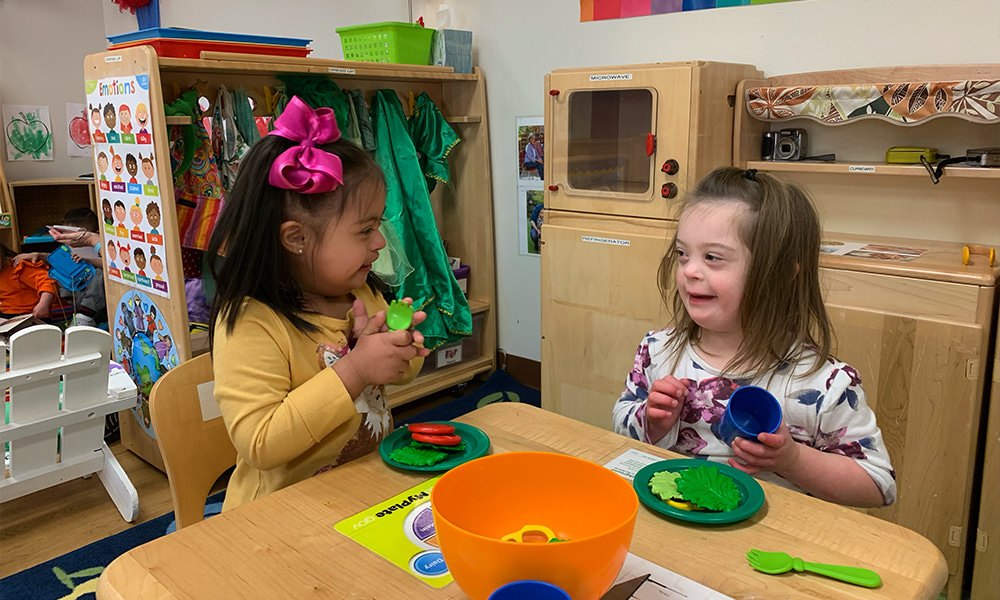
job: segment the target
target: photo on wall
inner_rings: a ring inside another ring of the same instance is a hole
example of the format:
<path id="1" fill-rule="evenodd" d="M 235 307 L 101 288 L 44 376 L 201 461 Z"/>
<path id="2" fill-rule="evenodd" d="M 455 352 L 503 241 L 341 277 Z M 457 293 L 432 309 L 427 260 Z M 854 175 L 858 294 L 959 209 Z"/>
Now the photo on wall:
<path id="1" fill-rule="evenodd" d="M 544 193 L 542 189 L 533 189 L 522 186 L 519 190 L 518 221 L 519 225 L 520 255 L 540 255 L 541 249 L 541 227 L 543 223 Z"/>
<path id="2" fill-rule="evenodd" d="M 524 182 L 533 182 L 540 185 L 544 179 L 544 134 L 543 117 L 518 117 L 516 121 L 518 179 L 519 183 Z"/>

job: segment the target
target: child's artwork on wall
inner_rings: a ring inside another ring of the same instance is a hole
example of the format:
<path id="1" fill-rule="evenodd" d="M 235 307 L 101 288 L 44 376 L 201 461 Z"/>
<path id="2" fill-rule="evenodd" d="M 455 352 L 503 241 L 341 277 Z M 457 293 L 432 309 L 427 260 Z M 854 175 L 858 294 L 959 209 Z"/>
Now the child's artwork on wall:
<path id="1" fill-rule="evenodd" d="M 580 22 L 625 18 L 686 11 L 749 5 L 767 4 L 796 1 L 798 0 L 580 0 Z"/>
<path id="2" fill-rule="evenodd" d="M 169 326 L 162 317 L 154 301 L 142 292 L 130 291 L 122 296 L 111 323 L 113 338 L 113 360 L 123 367 L 138 387 L 137 403 L 132 412 L 138 422 L 151 437 L 155 437 L 151 424 L 148 407 L 148 395 L 154 383 L 169 370 L 178 365 L 180 361 Z"/>
<path id="3" fill-rule="evenodd" d="M 12 105 L 2 105 L 2 112 L 4 134 L 8 161 L 53 161 L 53 145 L 49 111 L 48 106 Z"/>
<path id="4" fill-rule="evenodd" d="M 67 151 L 67 156 L 91 156 L 92 152 L 88 122 L 88 117 L 85 104 L 77 103 L 66 103 Z"/>
<path id="5" fill-rule="evenodd" d="M 109 278 L 139 289 L 166 297 L 170 295 L 163 235 L 161 231 L 162 207 L 158 187 L 149 104 L 148 74 L 118 78 L 87 81 L 87 113 L 95 166 L 95 176 L 99 185 L 107 273 Z"/>
<path id="6" fill-rule="evenodd" d="M 544 194 L 543 190 L 544 172 L 544 121 L 542 117 L 517 117 L 516 122 L 516 135 L 518 186 L 518 238 L 519 254 L 539 256 L 541 245 L 541 231 Z"/>

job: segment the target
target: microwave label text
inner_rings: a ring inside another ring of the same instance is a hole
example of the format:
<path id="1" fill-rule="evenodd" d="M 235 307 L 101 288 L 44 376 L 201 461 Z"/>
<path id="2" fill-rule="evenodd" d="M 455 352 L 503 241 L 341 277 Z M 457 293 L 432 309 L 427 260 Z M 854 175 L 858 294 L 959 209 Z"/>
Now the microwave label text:
<path id="1" fill-rule="evenodd" d="M 605 81 L 628 80 L 632 79 L 632 73 L 624 73 L 622 74 L 607 74 L 591 75 L 588 80 L 592 82 L 597 81 Z"/>

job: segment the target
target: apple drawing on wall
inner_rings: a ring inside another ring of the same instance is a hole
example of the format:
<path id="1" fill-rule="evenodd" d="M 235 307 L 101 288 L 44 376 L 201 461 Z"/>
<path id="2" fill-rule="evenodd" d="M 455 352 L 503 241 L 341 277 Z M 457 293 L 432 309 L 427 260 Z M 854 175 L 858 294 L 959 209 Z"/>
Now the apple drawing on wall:
<path id="1" fill-rule="evenodd" d="M 86 117 L 85 109 L 81 114 L 70 120 L 69 127 L 69 134 L 73 142 L 80 148 L 85 148 L 90 146 L 90 139 L 88 127 L 88 123 Z"/>
<path id="2" fill-rule="evenodd" d="M 36 160 L 42 157 L 51 155 L 51 133 L 45 122 L 39 119 L 37 114 L 21 112 L 9 120 L 6 130 L 7 141 L 14 150 L 14 161 L 27 155 Z"/>

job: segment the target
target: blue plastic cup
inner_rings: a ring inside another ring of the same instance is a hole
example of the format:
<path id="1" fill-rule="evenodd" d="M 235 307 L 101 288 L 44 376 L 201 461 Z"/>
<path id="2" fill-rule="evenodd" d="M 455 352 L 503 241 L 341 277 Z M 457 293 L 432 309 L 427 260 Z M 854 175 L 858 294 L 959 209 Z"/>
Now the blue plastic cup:
<path id="1" fill-rule="evenodd" d="M 534 580 L 521 580 L 506 584 L 498 588 L 490 595 L 488 600 L 573 600 L 562 588 L 547 582 Z"/>
<path id="2" fill-rule="evenodd" d="M 719 427 L 719 435 L 725 443 L 731 446 L 737 436 L 755 441 L 760 433 L 774 433 L 778 428 L 782 420 L 782 412 L 780 404 L 776 398 L 764 388 L 753 386 L 743 386 L 736 389 L 731 396 Z"/>

